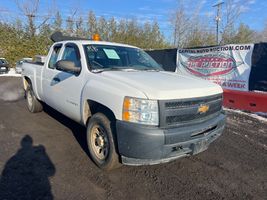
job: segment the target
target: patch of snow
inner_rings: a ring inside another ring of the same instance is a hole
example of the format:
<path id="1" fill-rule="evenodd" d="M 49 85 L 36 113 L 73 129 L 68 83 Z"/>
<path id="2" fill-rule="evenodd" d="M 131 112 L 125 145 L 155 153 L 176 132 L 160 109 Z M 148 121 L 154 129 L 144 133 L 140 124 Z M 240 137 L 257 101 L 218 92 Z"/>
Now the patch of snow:
<path id="1" fill-rule="evenodd" d="M 239 110 L 229 109 L 224 107 L 223 109 L 229 112 L 239 113 L 237 114 L 239 114 L 248 116 L 261 121 L 267 123 L 267 113 L 260 113 L 262 112 L 254 113 L 249 113 Z"/>
<path id="2" fill-rule="evenodd" d="M 9 101 L 15 101 L 20 99 L 23 98 L 24 94 L 24 92 L 22 88 L 15 85 L 11 82 L 7 82 L 9 81 L 0 84 L 0 100 Z M 12 74 L 8 74 L 8 76 L 12 76 Z"/>
<path id="3" fill-rule="evenodd" d="M 267 94 L 267 92 L 265 91 L 253 90 L 253 92 L 260 93 L 262 93 Z"/>
<path id="4" fill-rule="evenodd" d="M 257 115 L 267 118 L 267 113 L 261 112 L 256 112 Z"/>
<path id="5" fill-rule="evenodd" d="M 21 77 L 21 74 L 16 73 L 15 69 L 14 68 L 10 68 L 10 71 L 8 73 L 4 74 L 0 74 L 0 77 L 4 76 L 5 77 Z"/>

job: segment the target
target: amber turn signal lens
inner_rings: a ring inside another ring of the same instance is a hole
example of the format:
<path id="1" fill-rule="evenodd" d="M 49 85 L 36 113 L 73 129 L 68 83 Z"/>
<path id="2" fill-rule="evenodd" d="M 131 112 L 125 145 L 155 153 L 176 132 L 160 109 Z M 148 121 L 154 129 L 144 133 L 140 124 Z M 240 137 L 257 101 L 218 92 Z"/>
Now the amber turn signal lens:
<path id="1" fill-rule="evenodd" d="M 130 108 L 131 103 L 129 98 L 125 98 L 124 101 L 123 106 L 124 110 L 129 110 Z"/>
<path id="2" fill-rule="evenodd" d="M 123 117 L 122 115 L 123 120 L 128 121 L 130 120 L 130 113 L 126 111 L 127 112 L 123 112 Z"/>

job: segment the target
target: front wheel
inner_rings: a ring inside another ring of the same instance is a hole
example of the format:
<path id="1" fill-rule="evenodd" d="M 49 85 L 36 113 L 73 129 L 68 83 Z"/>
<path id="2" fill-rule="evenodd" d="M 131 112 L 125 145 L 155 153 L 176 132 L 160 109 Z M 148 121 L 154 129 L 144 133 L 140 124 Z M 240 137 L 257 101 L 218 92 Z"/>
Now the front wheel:
<path id="1" fill-rule="evenodd" d="M 87 128 L 87 141 L 90 155 L 92 159 L 96 164 L 99 168 L 106 170 L 111 170 L 120 167 L 119 156 L 116 151 L 113 131 L 115 131 L 113 124 L 104 114 L 100 113 L 95 113 L 90 119 Z"/>

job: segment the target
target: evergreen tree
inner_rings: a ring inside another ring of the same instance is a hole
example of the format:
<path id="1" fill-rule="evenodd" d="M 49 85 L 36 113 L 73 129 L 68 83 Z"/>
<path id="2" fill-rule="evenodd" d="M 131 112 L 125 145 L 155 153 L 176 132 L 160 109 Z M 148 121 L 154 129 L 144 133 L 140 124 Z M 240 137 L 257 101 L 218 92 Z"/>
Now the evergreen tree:
<path id="1" fill-rule="evenodd" d="M 85 24 L 82 17 L 80 17 L 74 21 L 72 17 L 68 17 L 64 26 L 61 15 L 58 11 L 55 15 L 55 18 L 51 22 L 47 21 L 39 27 L 37 31 L 32 35 L 29 30 L 28 23 L 24 26 L 21 20 L 16 20 L 15 23 L 0 23 L 0 40 L 5 42 L 1 45 L 0 50 L 1 57 L 6 57 L 9 62 L 13 64 L 20 59 L 24 57 L 33 57 L 38 54 L 42 55 L 46 55 L 52 43 L 49 36 L 55 31 L 62 31 L 67 35 L 76 35 L 80 37 L 85 37 L 89 35 L 91 36 L 96 33 L 100 34 L 103 40 L 107 40 L 113 42 L 119 42 L 134 45 L 146 49 L 154 49 L 168 47 L 170 46 L 165 40 L 156 21 L 152 23 L 148 22 L 144 24 L 139 23 L 136 19 L 127 20 L 125 19 L 117 20 L 113 17 L 107 20 L 106 18 L 100 17 L 97 21 L 95 15 L 91 10 L 88 14 L 88 20 Z"/>
<path id="2" fill-rule="evenodd" d="M 253 41 L 253 39 L 254 31 L 253 31 L 246 25 L 242 23 L 239 26 L 237 33 L 233 39 L 233 43 L 252 43 Z"/>

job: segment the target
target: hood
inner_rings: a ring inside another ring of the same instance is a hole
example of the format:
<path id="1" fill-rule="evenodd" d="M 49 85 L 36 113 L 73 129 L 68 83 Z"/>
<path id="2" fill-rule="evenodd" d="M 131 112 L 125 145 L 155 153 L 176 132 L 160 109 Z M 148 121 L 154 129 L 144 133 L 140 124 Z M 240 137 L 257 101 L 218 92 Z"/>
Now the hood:
<path id="1" fill-rule="evenodd" d="M 209 81 L 204 80 L 175 73 L 162 71 L 161 72 L 151 71 L 105 71 L 100 74 L 103 76 L 110 79 L 115 80 L 128 85 L 141 91 L 150 99 L 156 99 L 160 100 L 167 99 L 179 99 L 188 98 L 201 97 L 208 96 L 221 93 L 223 92 L 221 87 Z"/>

